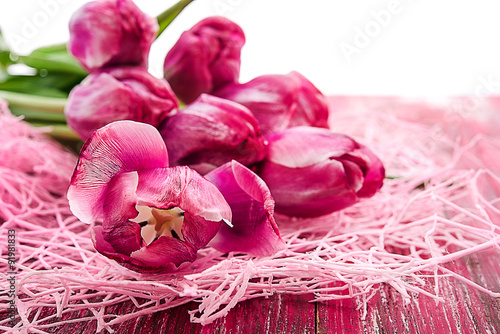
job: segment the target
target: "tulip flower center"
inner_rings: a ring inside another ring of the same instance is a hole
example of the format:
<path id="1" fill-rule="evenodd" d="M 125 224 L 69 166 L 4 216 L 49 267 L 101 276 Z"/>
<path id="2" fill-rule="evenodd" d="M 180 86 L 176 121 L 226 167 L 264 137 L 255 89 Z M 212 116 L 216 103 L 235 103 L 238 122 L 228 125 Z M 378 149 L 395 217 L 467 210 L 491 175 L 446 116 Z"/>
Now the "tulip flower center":
<path id="1" fill-rule="evenodd" d="M 160 209 L 152 207 L 142 206 L 136 206 L 136 208 L 139 212 L 139 216 L 131 221 L 138 223 L 141 227 L 141 236 L 148 245 L 162 236 L 169 236 L 180 240 L 185 241 L 182 231 L 182 227 L 184 220 L 184 211 L 177 207 L 169 209 Z"/>

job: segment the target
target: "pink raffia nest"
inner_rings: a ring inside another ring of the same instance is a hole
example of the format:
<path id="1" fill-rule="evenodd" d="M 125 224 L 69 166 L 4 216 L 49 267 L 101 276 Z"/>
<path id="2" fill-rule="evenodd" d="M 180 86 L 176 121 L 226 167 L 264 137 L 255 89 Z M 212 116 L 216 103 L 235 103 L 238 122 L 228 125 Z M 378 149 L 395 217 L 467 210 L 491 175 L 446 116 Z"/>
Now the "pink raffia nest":
<path id="1" fill-rule="evenodd" d="M 444 300 L 436 287 L 440 278 L 451 277 L 492 296 L 500 297 L 500 293 L 491 291 L 450 270 L 447 265 L 464 257 L 491 248 L 497 248 L 500 243 L 500 140 L 493 135 L 500 132 L 500 123 L 495 114 L 500 107 L 499 99 L 471 100 L 465 97 L 433 102 L 393 98 L 336 97 L 330 99 L 332 130 L 350 135 L 369 146 L 384 162 L 389 178 L 377 195 L 341 212 L 315 219 L 293 219 L 277 216 L 282 237 L 288 247 L 271 257 L 254 258 L 238 254 L 224 255 L 211 248 L 201 250 L 197 261 L 180 272 L 161 276 L 139 274 L 126 269 L 95 252 L 90 237 L 90 227 L 80 222 L 70 212 L 65 195 L 77 157 L 9 113 L 4 105 L 0 120 L 0 217 L 1 227 L 0 288 L 1 312 L 6 312 L 8 305 L 6 274 L 8 268 L 6 258 L 7 230 L 16 230 L 18 322 L 14 330 L 8 326 L 9 319 L 0 321 L 0 330 L 10 332 L 22 330 L 40 333 L 60 325 L 57 316 L 87 308 L 94 315 L 71 321 L 97 321 L 99 331 L 113 332 L 113 325 L 150 313 L 178 306 L 193 301 L 198 302 L 198 309 L 191 311 L 191 322 L 207 324 L 227 314 L 239 301 L 279 293 L 314 294 L 316 301 L 356 298 L 365 312 L 367 303 L 377 292 L 381 284 L 391 285 L 409 303 L 415 295 L 424 295 L 439 301 Z M 138 308 L 125 316 L 106 313 L 106 306 L 132 301 Z M 47 307 L 55 309 L 52 316 L 40 317 L 41 309 Z"/>

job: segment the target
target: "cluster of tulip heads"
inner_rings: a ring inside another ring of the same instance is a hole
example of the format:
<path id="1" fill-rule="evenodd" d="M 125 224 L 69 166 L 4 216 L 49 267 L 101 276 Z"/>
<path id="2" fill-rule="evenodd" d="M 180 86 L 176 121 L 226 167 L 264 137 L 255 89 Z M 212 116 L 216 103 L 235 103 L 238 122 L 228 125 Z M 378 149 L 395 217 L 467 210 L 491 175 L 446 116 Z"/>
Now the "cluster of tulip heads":
<path id="1" fill-rule="evenodd" d="M 158 22 L 144 13 L 130 0 L 102 0 L 87 3 L 74 14 L 70 23 L 69 51 L 91 74 L 71 92 L 65 111 L 68 123 L 85 141 L 67 196 L 73 213 L 84 222 L 95 224 L 92 237 L 96 250 L 132 270 L 143 272 L 160 272 L 174 270 L 195 260 L 199 249 L 209 245 L 223 252 L 241 252 L 258 256 L 270 255 L 284 248 L 273 212 L 296 217 L 315 217 L 328 214 L 357 203 L 361 198 L 373 196 L 382 185 L 385 173 L 382 163 L 371 151 L 348 136 L 331 132 L 328 128 L 328 108 L 324 97 L 314 85 L 299 73 L 260 76 L 246 83 L 239 83 L 240 53 L 245 41 L 244 33 L 238 25 L 223 17 L 206 18 L 184 33 L 165 57 L 163 79 L 148 74 L 147 63 L 150 48 L 158 32 Z M 186 105 L 181 109 L 178 100 Z"/>

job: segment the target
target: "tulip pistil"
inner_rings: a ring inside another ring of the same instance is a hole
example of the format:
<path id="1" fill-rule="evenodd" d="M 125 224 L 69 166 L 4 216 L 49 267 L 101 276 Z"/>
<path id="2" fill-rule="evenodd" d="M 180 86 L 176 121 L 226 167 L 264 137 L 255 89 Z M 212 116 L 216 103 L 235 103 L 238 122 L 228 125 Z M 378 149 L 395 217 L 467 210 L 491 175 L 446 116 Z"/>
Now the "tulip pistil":
<path id="1" fill-rule="evenodd" d="M 182 232 L 182 227 L 184 220 L 184 211 L 177 207 L 169 209 L 160 209 L 152 207 L 145 207 L 137 206 L 139 213 L 138 217 L 132 221 L 137 222 L 141 227 L 141 235 L 147 245 L 149 245 L 160 237 L 163 236 L 169 236 L 179 240 L 185 241 Z"/>

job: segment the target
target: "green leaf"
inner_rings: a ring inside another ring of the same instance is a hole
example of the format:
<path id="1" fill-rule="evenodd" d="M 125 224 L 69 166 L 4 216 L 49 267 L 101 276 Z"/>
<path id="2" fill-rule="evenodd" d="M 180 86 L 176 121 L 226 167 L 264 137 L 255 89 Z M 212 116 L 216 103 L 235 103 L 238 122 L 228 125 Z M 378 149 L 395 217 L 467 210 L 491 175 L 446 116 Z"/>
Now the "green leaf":
<path id="1" fill-rule="evenodd" d="M 38 70 L 54 71 L 59 72 L 67 72 L 80 75 L 82 79 L 88 74 L 68 52 L 67 53 L 66 45 L 56 45 L 54 46 L 44 47 L 33 51 L 29 56 L 19 56 L 19 61 Z"/>
<path id="2" fill-rule="evenodd" d="M 165 11 L 159 15 L 158 14 L 157 18 L 159 25 L 159 31 L 157 37 L 161 35 L 161 34 L 170 24 L 180 13 L 182 10 L 194 0 L 181 0 Z"/>
<path id="3" fill-rule="evenodd" d="M 2 33 L 1 29 L 0 31 L 0 79 L 6 76 L 7 72 L 6 73 L 6 68 L 13 63 L 12 59 L 11 58 L 11 52 L 8 45 L 4 39 Z"/>
<path id="4" fill-rule="evenodd" d="M 57 97 L 66 98 L 73 87 L 81 82 L 82 78 L 80 75 L 72 73 L 49 72 L 44 76 L 38 75 L 30 76 L 26 75 L 8 76 L 1 80 L 0 81 L 0 90 L 23 93 L 34 95 L 39 95 L 49 97 Z"/>

